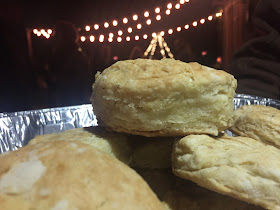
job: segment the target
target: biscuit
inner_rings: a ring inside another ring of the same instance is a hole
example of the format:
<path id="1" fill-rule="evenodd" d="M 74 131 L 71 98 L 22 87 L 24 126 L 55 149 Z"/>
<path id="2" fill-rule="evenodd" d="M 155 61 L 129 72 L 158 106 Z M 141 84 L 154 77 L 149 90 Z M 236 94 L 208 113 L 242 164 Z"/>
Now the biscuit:
<path id="1" fill-rule="evenodd" d="M 77 141 L 88 144 L 114 157 L 127 164 L 129 164 L 131 160 L 131 156 L 132 152 L 127 135 L 122 134 L 108 131 L 101 127 L 93 126 L 94 127 L 77 128 L 64 131 L 60 133 L 48 134 L 35 136 L 28 144 L 35 144 L 40 142 L 59 141 L 61 140 L 66 141 Z"/>
<path id="2" fill-rule="evenodd" d="M 183 136 L 187 134 L 202 134 L 202 133 L 215 135 L 229 127 L 232 118 L 233 108 L 233 100 L 237 83 L 233 76 L 221 70 L 217 70 L 195 63 L 186 63 L 172 59 L 153 60 L 145 59 L 138 59 L 134 60 L 119 61 L 103 71 L 96 74 L 96 79 L 93 85 L 93 91 L 91 99 L 95 115 L 97 116 L 98 124 L 106 127 L 114 131 L 146 136 L 148 137 L 157 136 Z"/>
<path id="3" fill-rule="evenodd" d="M 8 152 L 0 156 L 0 209 L 19 209 L 23 210 L 32 209 L 89 209 L 93 210 L 102 209 L 107 210 L 111 209 L 158 210 L 163 208 L 161 203 L 145 181 L 133 170 L 118 160 L 104 153 L 99 151 L 90 145 L 78 142 L 56 141 L 45 143 L 40 143 L 25 146 L 14 152 Z"/>
<path id="4" fill-rule="evenodd" d="M 181 178 L 190 180 L 201 186 L 220 193 L 269 209 L 280 209 L 280 156 L 280 151 L 276 148 L 262 143 L 250 138 L 244 137 L 235 137 L 223 136 L 215 138 L 205 135 L 189 135 L 175 142 L 172 157 L 172 161 L 173 173 Z"/>
<path id="5" fill-rule="evenodd" d="M 249 137 L 253 138 L 261 142 L 280 148 L 280 110 L 269 106 L 257 105 L 244 105 L 234 111 L 233 124 L 229 129 L 231 131 L 235 134 L 242 136 Z"/>

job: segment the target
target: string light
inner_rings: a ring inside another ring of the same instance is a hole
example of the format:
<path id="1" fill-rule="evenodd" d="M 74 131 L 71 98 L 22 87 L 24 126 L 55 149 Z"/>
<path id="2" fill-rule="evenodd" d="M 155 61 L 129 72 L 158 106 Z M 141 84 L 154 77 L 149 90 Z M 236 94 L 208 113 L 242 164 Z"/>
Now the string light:
<path id="1" fill-rule="evenodd" d="M 197 21 L 195 21 L 191 24 L 195 27 L 198 25 Z"/>
<path id="2" fill-rule="evenodd" d="M 128 28 L 128 33 L 132 33 L 132 31 L 133 31 L 131 27 Z"/>
<path id="3" fill-rule="evenodd" d="M 155 13 L 160 13 L 160 8 L 158 6 L 155 10 Z"/>
<path id="4" fill-rule="evenodd" d="M 109 43 L 113 42 L 113 37 L 109 37 L 108 40 L 108 42 L 111 42 Z"/>
<path id="5" fill-rule="evenodd" d="M 86 38 L 85 36 L 81 36 L 80 39 L 82 42 L 85 42 Z"/>
<path id="6" fill-rule="evenodd" d="M 133 19 L 134 21 L 138 20 L 138 15 L 136 13 L 134 16 L 133 14 Z"/>
<path id="7" fill-rule="evenodd" d="M 147 25 L 151 25 L 152 22 L 151 19 L 148 19 L 146 22 Z"/>
<path id="8" fill-rule="evenodd" d="M 40 35 L 41 37 L 41 32 L 39 30 L 36 35 L 39 37 Z"/>
<path id="9" fill-rule="evenodd" d="M 163 31 L 161 31 L 160 34 L 162 36 L 164 36 L 165 32 Z"/>
<path id="10" fill-rule="evenodd" d="M 180 0 L 180 4 L 182 4 L 182 6 L 185 2 L 185 0 Z"/>
<path id="11" fill-rule="evenodd" d="M 156 20 L 159 20 L 157 21 L 161 20 L 161 15 L 157 15 L 156 18 Z"/>
<path id="12" fill-rule="evenodd" d="M 109 23 L 107 22 L 105 22 L 104 25 L 105 28 L 108 28 L 109 27 Z"/>
<path id="13" fill-rule="evenodd" d="M 112 33 L 113 32 L 109 33 L 109 37 L 113 37 L 115 35 Z"/>
<path id="14" fill-rule="evenodd" d="M 126 24 L 128 23 L 128 19 L 127 18 L 123 18 L 123 23 Z"/>
<path id="15" fill-rule="evenodd" d="M 152 37 L 156 37 L 156 33 L 154 31 L 152 34 Z"/>
<path id="16" fill-rule="evenodd" d="M 149 12 L 147 11 L 145 12 L 144 13 L 144 17 L 149 17 Z"/>
<path id="17" fill-rule="evenodd" d="M 51 35 L 52 33 L 52 29 L 47 29 L 47 33 Z"/>
<path id="18" fill-rule="evenodd" d="M 38 29 L 33 29 L 33 33 L 36 34 L 38 33 Z"/>
<path id="19" fill-rule="evenodd" d="M 135 37 L 136 42 L 137 41 L 139 40 L 139 36 L 137 34 Z"/>
<path id="20" fill-rule="evenodd" d="M 137 23 L 137 29 L 139 29 L 139 31 L 142 27 L 143 26 L 139 23 L 138 25 Z"/>
<path id="21" fill-rule="evenodd" d="M 95 38 L 92 34 L 90 37 L 90 42 L 94 42 L 95 40 Z"/>
<path id="22" fill-rule="evenodd" d="M 189 29 L 189 25 L 187 23 L 184 27 L 186 30 Z"/>
<path id="23" fill-rule="evenodd" d="M 169 10 L 172 9 L 172 3 L 168 3 L 167 6 L 167 7 Z"/>
<path id="24" fill-rule="evenodd" d="M 145 33 L 143 36 L 143 39 L 147 39 L 148 37 L 147 33 L 146 35 Z"/>
<path id="25" fill-rule="evenodd" d="M 213 20 L 213 16 L 208 16 L 208 20 L 211 21 Z"/>
<path id="26" fill-rule="evenodd" d="M 99 37 L 99 42 L 102 42 L 100 43 L 104 42 L 104 35 L 102 33 Z"/>
<path id="27" fill-rule="evenodd" d="M 180 9 L 180 4 L 179 3 L 175 5 L 175 7 L 177 10 Z"/>
<path id="28" fill-rule="evenodd" d="M 86 27 L 85 25 L 85 30 L 87 31 L 91 31 L 89 30 L 91 29 L 89 25 L 87 25 Z"/>
<path id="29" fill-rule="evenodd" d="M 181 27 L 177 27 L 177 31 L 180 32 L 181 31 Z"/>
<path id="30" fill-rule="evenodd" d="M 95 24 L 94 27 L 95 30 L 98 30 L 99 29 L 99 25 L 97 24 Z"/>
<path id="31" fill-rule="evenodd" d="M 132 39 L 128 36 L 126 38 L 127 43 L 128 42 Z"/>
<path id="32" fill-rule="evenodd" d="M 118 33 L 119 36 L 122 36 L 123 35 L 123 31 L 121 30 L 119 30 Z"/>
<path id="33" fill-rule="evenodd" d="M 118 24 L 117 20 L 115 20 L 111 23 L 113 23 L 113 26 L 117 26 Z"/>
<path id="34" fill-rule="evenodd" d="M 168 9 L 166 11 L 166 15 L 170 15 L 171 11 L 172 10 Z"/>
<path id="35" fill-rule="evenodd" d="M 205 19 L 201 19 L 200 22 L 202 24 L 206 23 L 205 22 Z"/>
<path id="36" fill-rule="evenodd" d="M 117 39 L 118 42 L 121 42 L 122 40 L 121 36 L 120 38 L 119 36 Z"/>
<path id="37" fill-rule="evenodd" d="M 48 40 L 50 38 L 50 34 L 46 34 L 45 36 Z"/>
<path id="38" fill-rule="evenodd" d="M 168 34 L 172 34 L 173 33 L 173 29 L 169 29 L 168 32 Z"/>

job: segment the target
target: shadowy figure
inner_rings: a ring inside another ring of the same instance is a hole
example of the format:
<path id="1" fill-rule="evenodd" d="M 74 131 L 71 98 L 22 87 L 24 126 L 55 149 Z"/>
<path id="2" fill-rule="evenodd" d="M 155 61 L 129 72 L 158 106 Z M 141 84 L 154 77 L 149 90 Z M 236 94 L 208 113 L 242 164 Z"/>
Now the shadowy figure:
<path id="1" fill-rule="evenodd" d="M 237 78 L 238 82 L 237 93 L 250 94 L 265 97 L 280 99 L 280 0 L 260 0 L 256 7 L 254 15 L 252 18 L 253 23 L 261 35 L 249 41 L 243 45 L 233 57 L 229 67 L 229 72 Z"/>
<path id="2" fill-rule="evenodd" d="M 89 64 L 87 56 L 84 54 L 82 52 L 78 45 L 78 36 L 76 28 L 71 22 L 61 21 L 56 24 L 55 29 L 55 34 L 53 38 L 53 43 L 52 54 L 50 64 L 48 68 L 48 72 L 47 81 L 49 92 L 49 106 L 52 107 L 68 106 L 73 105 L 79 105 L 89 103 L 89 101 L 91 90 L 91 85 L 90 81 L 92 76 L 89 71 Z"/>

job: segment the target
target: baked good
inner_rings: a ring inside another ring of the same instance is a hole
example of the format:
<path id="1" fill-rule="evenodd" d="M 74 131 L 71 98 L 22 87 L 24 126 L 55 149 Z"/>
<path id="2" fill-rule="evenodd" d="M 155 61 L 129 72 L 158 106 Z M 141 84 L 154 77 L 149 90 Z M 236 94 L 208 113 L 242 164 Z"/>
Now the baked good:
<path id="1" fill-rule="evenodd" d="M 172 157 L 172 161 L 173 173 L 181 178 L 190 180 L 201 186 L 220 193 L 225 194 L 244 201 L 270 209 L 280 209 L 280 156 L 280 151 L 276 148 L 257 141 L 251 138 L 243 137 L 230 137 L 225 135 L 217 138 L 211 137 L 207 135 L 189 135 L 175 142 Z"/>
<path id="2" fill-rule="evenodd" d="M 152 169 L 156 169 L 171 168 L 171 157 L 174 140 L 174 138 L 168 137 L 151 137 L 135 136 L 131 136 L 129 137 L 132 149 L 132 156 L 130 165 L 131 167 Z"/>
<path id="3" fill-rule="evenodd" d="M 149 209 L 153 209 L 157 210 L 162 209 L 162 204 L 143 179 L 133 170 L 118 160 L 102 152 L 87 144 L 78 142 L 56 141 L 45 143 L 40 143 L 23 147 L 16 151 L 7 153 L 0 155 L 0 209 L 19 209 L 23 210 L 28 209 L 65 209 L 69 210 L 80 209 L 104 210 L 119 209 L 139 209 L 144 210 Z"/>
<path id="4" fill-rule="evenodd" d="M 114 132 L 110 132 L 103 128 L 98 126 L 91 126 L 93 127 L 78 128 L 67 130 L 59 133 L 40 135 L 35 136 L 28 144 L 35 144 L 39 142 L 60 141 L 60 140 L 67 141 L 77 141 L 88 144 L 118 159 L 127 164 L 129 164 L 131 160 L 132 149 L 131 149 L 127 135 L 122 134 Z"/>
<path id="5" fill-rule="evenodd" d="M 234 111 L 233 124 L 229 129 L 229 130 L 238 135 L 249 137 L 253 138 L 266 144 L 269 144 L 278 148 L 280 148 L 280 110 L 269 106 L 257 105 L 244 105 Z"/>
<path id="6" fill-rule="evenodd" d="M 98 124 L 118 132 L 122 132 L 150 137 L 155 136 L 183 136 L 187 134 L 199 134 L 203 133 L 215 135 L 229 127 L 233 111 L 233 99 L 237 83 L 233 76 L 221 70 L 217 70 L 195 63 L 186 63 L 172 59 L 153 60 L 147 59 L 138 59 L 134 60 L 119 61 L 103 71 L 96 74 L 96 79 L 93 85 L 93 91 L 91 99 L 95 115 L 97 116 Z"/>

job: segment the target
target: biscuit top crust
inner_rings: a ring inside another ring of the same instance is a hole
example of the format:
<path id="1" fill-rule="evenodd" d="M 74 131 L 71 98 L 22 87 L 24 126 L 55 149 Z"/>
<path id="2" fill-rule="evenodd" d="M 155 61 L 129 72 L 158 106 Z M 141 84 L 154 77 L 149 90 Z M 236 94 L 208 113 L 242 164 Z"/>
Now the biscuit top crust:
<path id="1" fill-rule="evenodd" d="M 174 87 L 174 83 L 183 82 L 185 86 L 194 86 L 194 84 L 207 84 L 211 83 L 213 85 L 217 84 L 222 85 L 228 84 L 236 88 L 236 81 L 233 76 L 221 70 L 217 70 L 212 68 L 201 65 L 195 62 L 187 63 L 178 60 L 170 59 L 155 60 L 145 59 L 139 59 L 133 60 L 119 61 L 103 71 L 102 73 L 96 73 L 96 83 L 100 83 L 105 84 L 109 86 L 118 84 L 119 88 L 128 88 L 136 91 L 139 87 L 143 88 L 145 87 L 150 88 L 163 86 L 167 86 L 171 83 Z"/>

